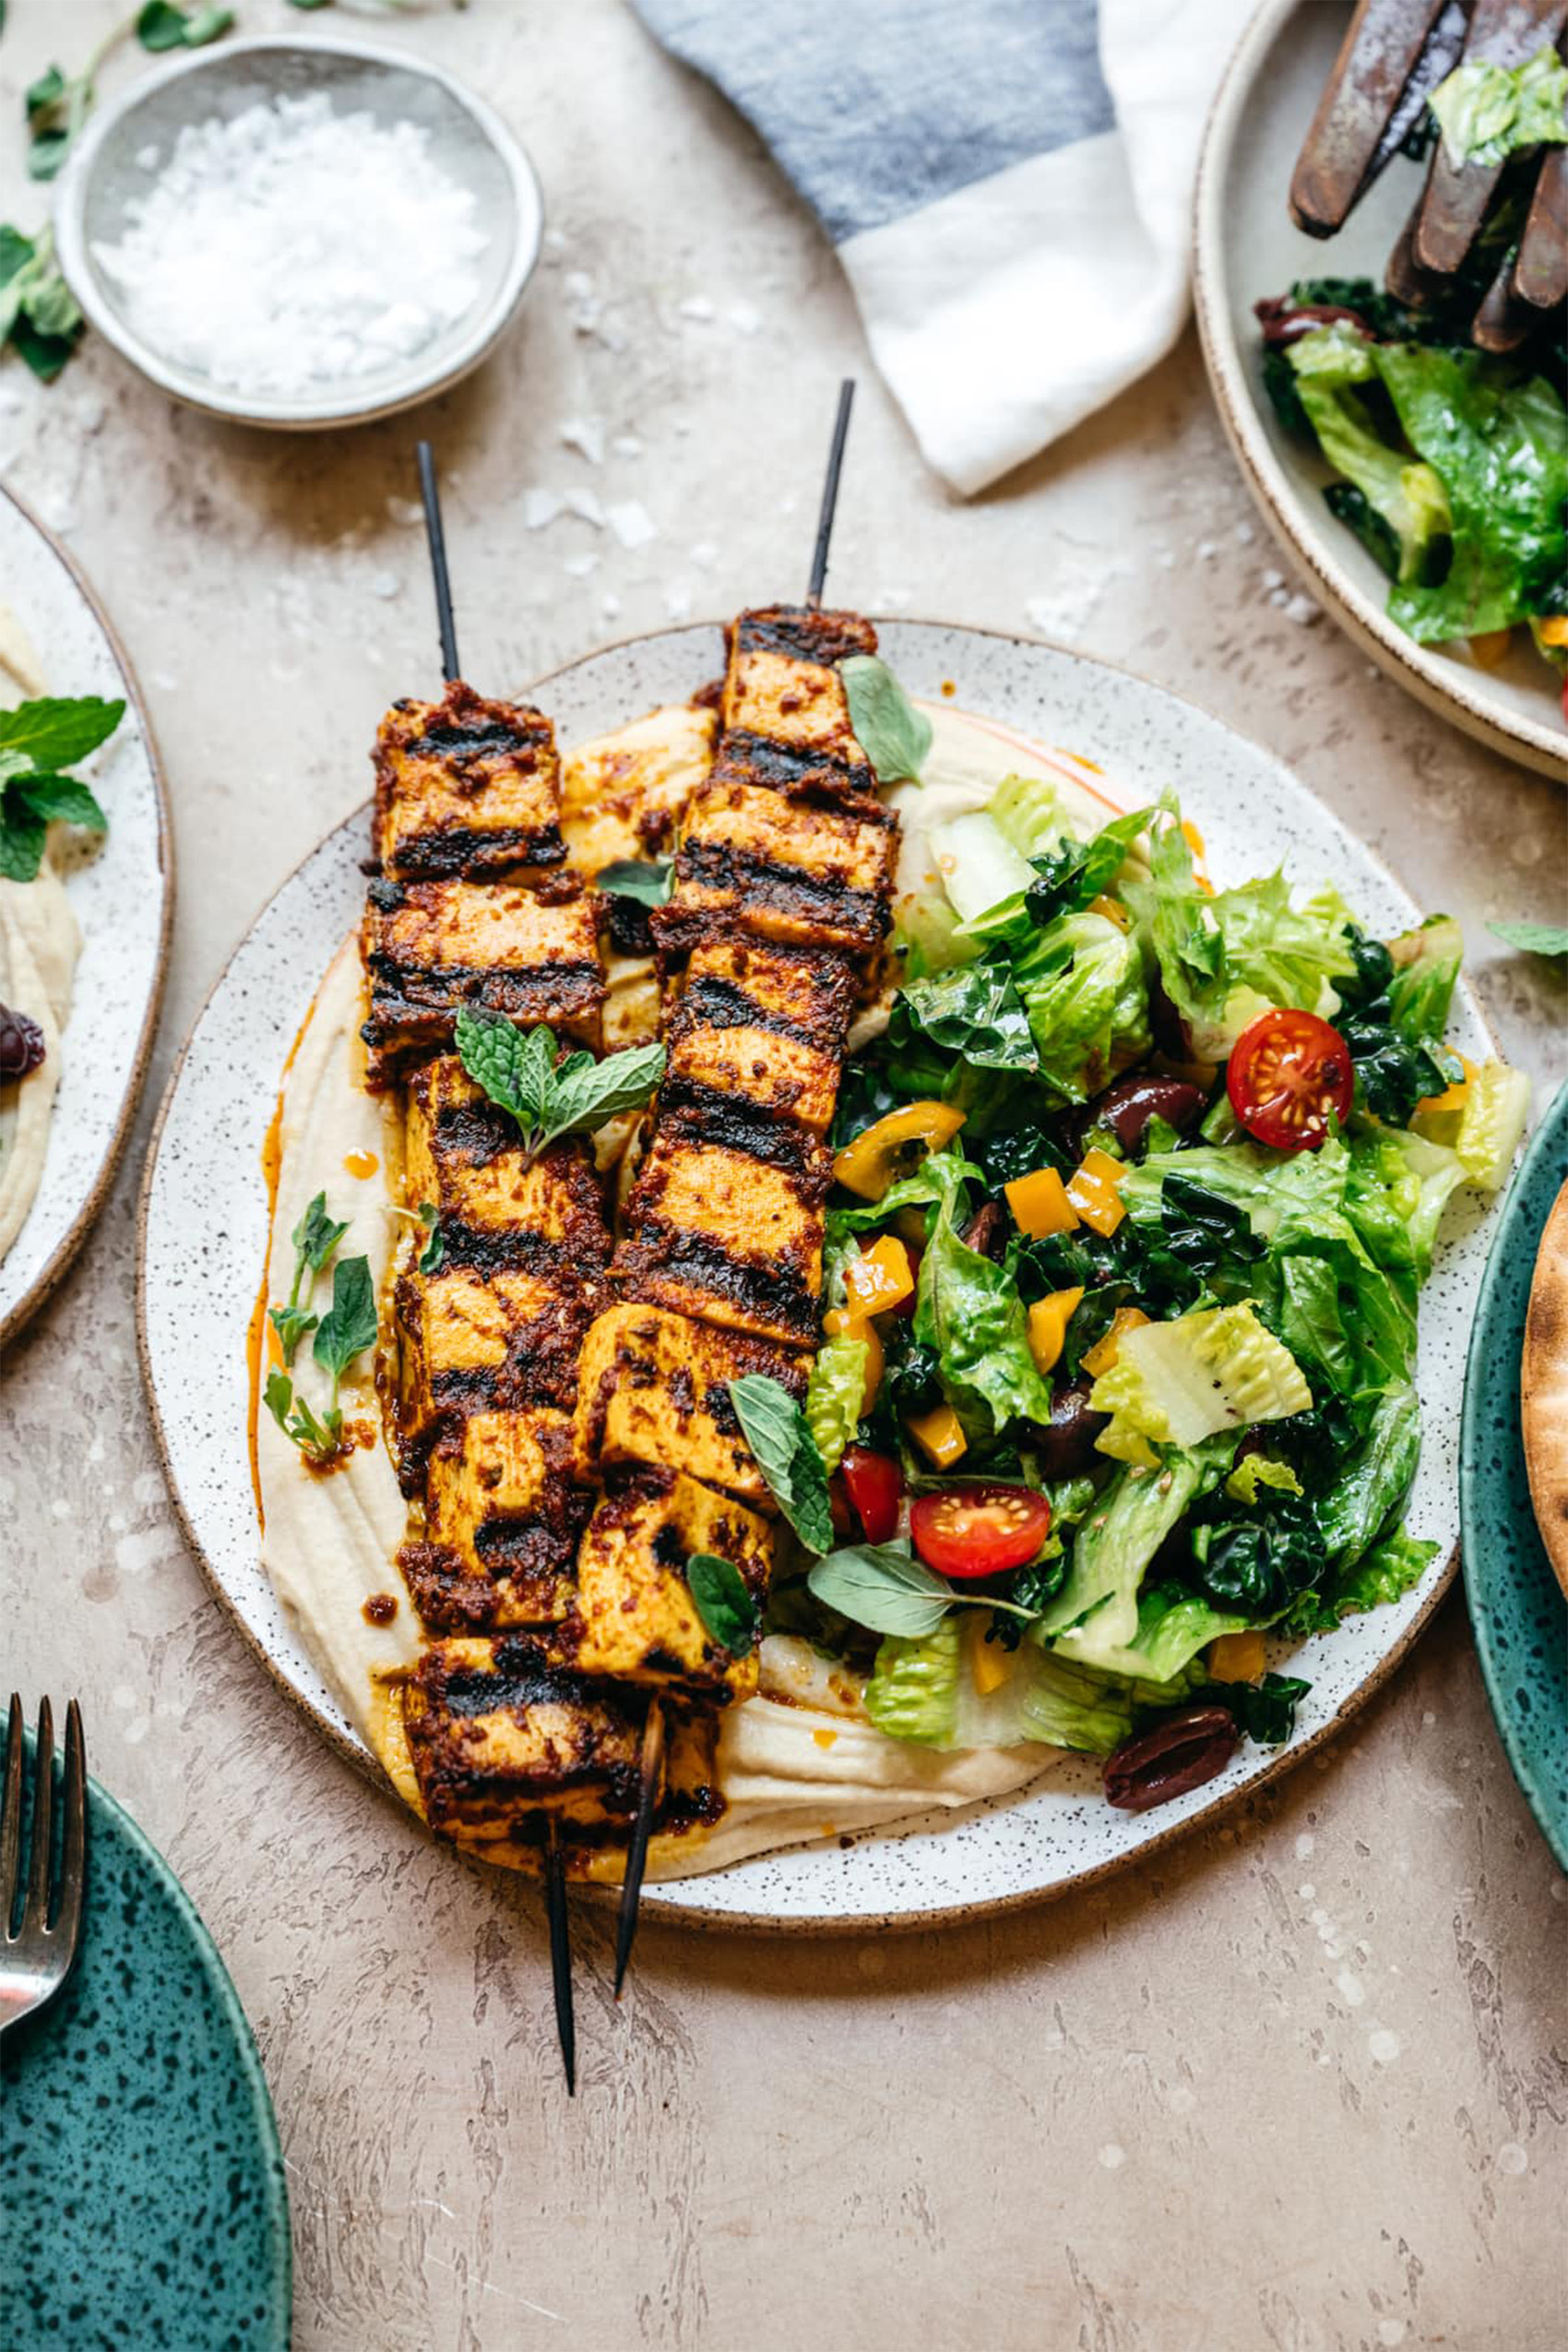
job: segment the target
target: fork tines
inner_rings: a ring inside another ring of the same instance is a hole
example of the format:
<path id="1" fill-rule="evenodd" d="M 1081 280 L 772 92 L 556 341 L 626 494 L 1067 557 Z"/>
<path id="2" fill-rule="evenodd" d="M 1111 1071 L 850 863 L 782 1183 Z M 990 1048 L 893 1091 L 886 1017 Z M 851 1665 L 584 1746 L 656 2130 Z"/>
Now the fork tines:
<path id="1" fill-rule="evenodd" d="M 53 1719 L 50 1700 L 41 1700 L 36 1730 L 29 1868 L 18 1917 L 25 1766 L 24 1716 L 18 1693 L 10 1695 L 4 1790 L 0 1800 L 0 2032 L 45 2004 L 63 1987 L 76 1956 L 85 1882 L 86 1799 L 85 1749 L 79 1707 L 74 1698 L 67 1707 L 62 1801 L 63 1815 L 58 1874 L 53 1869 Z"/>
<path id="2" fill-rule="evenodd" d="M 1444 0 L 1359 0 L 1298 160 L 1289 192 L 1289 208 L 1298 226 L 1310 234 L 1326 238 L 1337 231 L 1370 182 L 1384 133 L 1390 130 L 1408 84 L 1425 61 L 1430 37 L 1447 10 Z M 1420 103 L 1440 75 L 1423 88 Z"/>

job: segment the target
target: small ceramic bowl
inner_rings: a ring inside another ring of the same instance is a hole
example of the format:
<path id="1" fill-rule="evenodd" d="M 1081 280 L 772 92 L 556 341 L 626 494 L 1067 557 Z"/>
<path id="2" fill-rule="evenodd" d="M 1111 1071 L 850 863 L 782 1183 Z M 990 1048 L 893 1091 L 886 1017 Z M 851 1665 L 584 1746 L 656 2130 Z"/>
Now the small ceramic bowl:
<path id="1" fill-rule="evenodd" d="M 1324 503 L 1322 486 L 1333 477 L 1315 452 L 1285 432 L 1263 386 L 1254 301 L 1285 291 L 1296 278 L 1367 276 L 1381 284 L 1389 255 L 1420 188 L 1424 166 L 1396 157 L 1335 238 L 1318 242 L 1296 229 L 1287 208 L 1290 174 L 1349 17 L 1349 0 L 1265 0 L 1230 61 L 1206 130 L 1195 197 L 1194 301 L 1205 358 L 1227 436 L 1267 523 L 1307 574 L 1311 589 L 1373 660 L 1426 705 L 1490 746 L 1561 780 L 1568 776 L 1568 741 L 1560 703 L 1562 681 L 1519 632 L 1502 669 L 1484 671 L 1463 647 L 1417 644 L 1387 616 L 1387 578 Z"/>
<path id="2" fill-rule="evenodd" d="M 539 184 L 526 152 L 491 108 L 441 70 L 384 45 L 333 38 L 281 36 L 223 43 L 137 83 L 93 115 L 61 176 L 54 231 L 61 268 L 90 325 L 160 389 L 208 413 L 277 429 L 307 430 L 362 422 L 411 406 L 454 385 L 481 362 L 513 316 L 539 256 L 544 220 Z M 410 121 L 428 132 L 432 157 L 449 180 L 472 192 L 487 244 L 472 264 L 479 286 L 466 311 L 412 356 L 390 355 L 383 368 L 290 396 L 229 385 L 148 344 L 132 325 L 121 289 L 96 252 L 124 235 L 128 203 L 148 194 L 184 126 L 238 113 L 259 100 L 326 92 L 336 113 L 367 111 L 384 125 Z"/>

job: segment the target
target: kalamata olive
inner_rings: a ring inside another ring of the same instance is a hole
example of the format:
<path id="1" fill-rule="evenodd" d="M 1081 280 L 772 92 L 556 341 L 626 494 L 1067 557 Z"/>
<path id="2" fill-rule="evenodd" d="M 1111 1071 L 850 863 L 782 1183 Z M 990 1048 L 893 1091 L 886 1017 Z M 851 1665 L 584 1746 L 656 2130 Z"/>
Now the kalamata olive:
<path id="1" fill-rule="evenodd" d="M 1205 1784 L 1223 1769 L 1239 1742 L 1238 1726 L 1227 1709 L 1213 1705 L 1198 1705 L 1172 1714 L 1150 1730 L 1124 1743 L 1108 1760 L 1103 1772 L 1107 1801 L 1122 1810 L 1139 1812 L 1156 1807 Z"/>
<path id="2" fill-rule="evenodd" d="M 1279 349 L 1323 327 L 1341 322 L 1353 327 L 1364 339 L 1375 340 L 1370 325 L 1361 314 L 1351 308 L 1335 304 L 1294 304 L 1286 297 L 1276 297 L 1255 303 L 1253 311 L 1260 323 L 1265 346 Z"/>
<path id="3" fill-rule="evenodd" d="M 988 1257 L 995 1255 L 1005 1236 L 1007 1222 L 1007 1215 L 999 1201 L 986 1201 L 963 1228 L 961 1238 L 968 1247 L 978 1253 Z"/>
<path id="4" fill-rule="evenodd" d="M 1166 988 L 1157 965 L 1149 975 L 1147 989 L 1151 1031 L 1156 1047 L 1173 1059 L 1185 1060 L 1190 1052 L 1190 1041 L 1182 1017 Z"/>
<path id="5" fill-rule="evenodd" d="M 46 1047 L 42 1028 L 29 1015 L 0 1004 L 0 1079 L 12 1080 L 23 1077 L 41 1065 L 45 1058 Z"/>
<path id="6" fill-rule="evenodd" d="M 1086 1129 L 1108 1125 L 1116 1134 L 1124 1150 L 1134 1153 L 1139 1147 L 1149 1122 L 1157 1116 L 1182 1131 L 1202 1116 L 1207 1099 L 1199 1087 L 1182 1080 L 1137 1072 L 1118 1081 L 1086 1108 Z"/>
<path id="7" fill-rule="evenodd" d="M 1111 1418 L 1089 1408 L 1090 1382 L 1081 1381 L 1058 1388 L 1053 1396 L 1050 1423 L 1042 1430 L 1038 1443 L 1041 1472 L 1046 1479 L 1054 1480 L 1081 1475 L 1096 1466 L 1095 1440 Z"/>

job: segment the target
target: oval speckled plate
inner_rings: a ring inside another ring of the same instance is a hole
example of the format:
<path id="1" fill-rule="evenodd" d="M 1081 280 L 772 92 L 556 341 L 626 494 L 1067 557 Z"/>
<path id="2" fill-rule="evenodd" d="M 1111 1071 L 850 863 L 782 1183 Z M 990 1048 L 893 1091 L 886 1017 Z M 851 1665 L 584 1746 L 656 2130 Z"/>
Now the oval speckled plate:
<path id="1" fill-rule="evenodd" d="M 246 1443 L 246 1334 L 267 1238 L 261 1153 L 281 1064 L 329 959 L 360 914 L 367 831 L 362 813 L 333 833 L 279 891 L 239 948 L 196 1023 L 166 1096 L 144 1187 L 139 1318 L 145 1372 L 177 1508 L 217 1590 L 271 1670 L 344 1752 L 374 1771 L 369 1754 L 288 1620 L 261 1569 Z M 1487 1240 L 1475 1208 L 1455 1218 L 1423 1306 L 1419 1370 L 1428 1435 L 1409 1513 L 1415 1533 L 1437 1540 L 1440 1553 L 1416 1591 L 1293 1652 L 1314 1684 L 1287 1752 L 1243 1751 L 1219 1779 L 1153 1813 L 1134 1816 L 1107 1807 L 1093 1765 L 1069 1762 L 1018 1800 L 913 1821 L 898 1833 L 807 1847 L 647 1892 L 645 1911 L 696 1923 L 805 1929 L 938 1919 L 1048 1895 L 1143 1857 L 1307 1753 L 1395 1667 L 1445 1589 L 1455 1570 L 1456 1437 L 1466 1339 Z M 1415 920 L 1413 904 L 1371 853 L 1277 761 L 1205 713 L 1131 674 L 1059 648 L 956 626 L 903 621 L 878 624 L 884 651 L 907 686 L 1099 762 L 1107 789 L 1131 807 L 1175 781 L 1205 837 L 1217 880 L 1271 870 L 1283 854 L 1305 884 L 1329 875 L 1375 930 L 1391 934 Z M 554 673 L 532 689 L 568 744 L 690 693 L 723 666 L 719 627 L 694 624 L 608 648 Z M 1460 990 L 1454 1036 L 1473 1058 L 1491 1050 L 1472 999 Z M 192 1233 L 222 1238 L 193 1253 Z"/>
<path id="2" fill-rule="evenodd" d="M 291 2330 L 291 2256 L 284 2168 L 266 2081 L 244 2013 L 212 1940 L 174 1874 L 134 1822 L 97 1782 L 89 1782 L 87 1894 L 77 1967 L 50 2007 L 7 2033 L 0 2066 L 0 2175 L 6 2181 L 5 2340 L 8 2352 L 117 2345 L 149 2352 L 286 2352 Z"/>
<path id="3" fill-rule="evenodd" d="M 1265 0 L 1243 35 L 1217 95 L 1202 150 L 1195 201 L 1194 303 L 1205 359 L 1227 437 L 1266 522 L 1307 574 L 1310 587 L 1370 658 L 1421 702 L 1491 747 L 1559 780 L 1568 777 L 1568 737 L 1560 703 L 1561 681 L 1520 630 L 1501 670 L 1482 670 L 1464 646 L 1420 645 L 1388 618 L 1386 577 L 1354 536 L 1329 513 L 1322 493 L 1332 475 L 1315 449 L 1284 430 L 1262 385 L 1254 301 L 1284 292 L 1299 278 L 1366 276 L 1381 286 L 1387 260 L 1420 192 L 1426 167 L 1396 157 L 1333 240 L 1314 240 L 1295 227 L 1287 207 L 1290 173 L 1350 15 L 1350 0 Z"/>
<path id="4" fill-rule="evenodd" d="M 1568 1087 L 1563 1087 L 1544 1111 L 1503 1207 L 1480 1290 L 1468 1355 L 1461 1439 L 1460 1495 L 1466 1596 L 1490 1703 L 1515 1775 L 1559 1864 L 1568 1871 L 1568 1607 L 1539 1538 L 1529 1493 L 1520 1428 L 1519 1372 L 1527 1305 L 1542 1229 L 1568 1174 Z"/>
<path id="5" fill-rule="evenodd" d="M 151 1048 L 168 953 L 174 894 L 169 820 L 159 759 L 134 676 L 105 613 L 64 550 L 12 493 L 0 488 L 0 592 L 32 641 L 52 694 L 125 699 L 127 715 L 88 772 L 110 821 L 101 847 L 69 875 L 66 887 L 84 938 L 62 1051 L 62 1073 L 39 1190 L 20 1231 L 0 1265 L 0 1348 L 16 1333 L 64 1276 L 102 1204 L 125 1145 Z"/>

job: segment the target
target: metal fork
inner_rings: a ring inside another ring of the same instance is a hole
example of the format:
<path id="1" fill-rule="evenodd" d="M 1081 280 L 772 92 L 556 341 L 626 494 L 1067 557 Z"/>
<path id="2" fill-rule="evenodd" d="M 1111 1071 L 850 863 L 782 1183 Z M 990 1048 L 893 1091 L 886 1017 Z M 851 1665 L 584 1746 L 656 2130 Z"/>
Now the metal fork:
<path id="1" fill-rule="evenodd" d="M 66 1981 L 77 1955 L 85 1875 L 86 1814 L 85 1750 L 79 1705 L 72 1698 L 66 1713 L 60 1865 L 57 1881 L 53 1874 L 53 1723 L 50 1700 L 41 1700 L 37 1722 L 30 1863 L 20 1919 L 15 1920 L 20 1868 L 24 1761 L 23 1712 L 18 1693 L 10 1697 L 4 1791 L 0 1806 L 0 2035 L 52 2001 Z"/>

